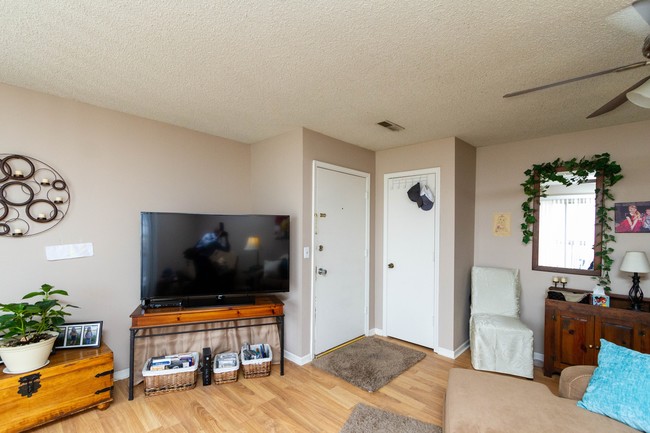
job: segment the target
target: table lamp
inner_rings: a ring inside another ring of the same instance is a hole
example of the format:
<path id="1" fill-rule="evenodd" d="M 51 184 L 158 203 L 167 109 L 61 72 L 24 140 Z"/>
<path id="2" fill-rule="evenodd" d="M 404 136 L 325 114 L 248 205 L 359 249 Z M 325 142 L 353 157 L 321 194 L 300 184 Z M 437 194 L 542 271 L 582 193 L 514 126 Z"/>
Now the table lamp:
<path id="1" fill-rule="evenodd" d="M 256 260 L 255 267 L 259 266 L 259 258 L 260 238 L 257 236 L 249 236 L 247 239 L 246 246 L 245 244 L 244 250 L 253 251 L 257 252 L 256 253 Z"/>
<path id="2" fill-rule="evenodd" d="M 632 279 L 633 284 L 629 292 L 629 298 L 631 302 L 631 308 L 634 310 L 640 310 L 643 299 L 643 293 L 639 285 L 640 278 L 639 273 L 646 273 L 650 272 L 650 264 L 646 255 L 644 252 L 634 251 L 627 251 L 621 264 L 620 271 L 633 273 Z"/>

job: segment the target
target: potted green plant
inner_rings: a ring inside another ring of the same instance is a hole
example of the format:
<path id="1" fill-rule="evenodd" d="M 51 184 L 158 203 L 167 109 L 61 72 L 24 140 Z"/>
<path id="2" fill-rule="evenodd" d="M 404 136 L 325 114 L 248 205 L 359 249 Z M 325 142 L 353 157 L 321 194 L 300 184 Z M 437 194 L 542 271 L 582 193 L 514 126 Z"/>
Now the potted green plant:
<path id="1" fill-rule="evenodd" d="M 63 303 L 51 297 L 55 295 L 68 296 L 65 290 L 56 289 L 48 284 L 43 284 L 38 291 L 28 293 L 22 299 L 41 298 L 32 303 L 26 302 L 0 304 L 0 312 L 5 314 L 0 315 L 0 355 L 6 366 L 6 372 L 13 373 L 22 373 L 35 370 L 47 364 L 48 358 L 59 332 L 59 326 L 65 322 L 65 316 L 71 315 L 65 309 L 78 307 Z"/>

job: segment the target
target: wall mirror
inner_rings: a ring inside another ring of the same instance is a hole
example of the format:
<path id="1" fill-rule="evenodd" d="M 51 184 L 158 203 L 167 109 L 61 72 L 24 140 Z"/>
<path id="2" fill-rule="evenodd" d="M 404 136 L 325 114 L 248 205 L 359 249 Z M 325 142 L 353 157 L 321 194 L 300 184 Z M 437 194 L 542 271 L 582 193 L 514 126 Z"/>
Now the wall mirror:
<path id="1" fill-rule="evenodd" d="M 570 274 L 592 275 L 605 290 L 609 290 L 610 281 L 609 272 L 613 262 L 611 255 L 614 251 L 611 245 L 615 241 L 609 213 L 614 209 L 605 202 L 614 199 L 610 188 L 622 178 L 620 166 L 609 158 L 609 153 L 596 154 L 591 158 L 573 159 L 565 161 L 558 159 L 552 162 L 537 164 L 525 171 L 526 179 L 522 184 L 527 199 L 522 203 L 523 219 L 521 226 L 524 245 L 533 242 L 532 270 L 537 270 Z"/>
<path id="2" fill-rule="evenodd" d="M 545 193 L 535 199 L 533 203 L 536 220 L 533 226 L 533 258 L 532 269 L 537 270 L 586 275 L 600 275 L 601 256 L 595 253 L 600 252 L 602 229 L 596 218 L 597 207 L 602 205 L 602 195 L 596 192 L 602 190 L 602 174 L 598 175 L 594 172 L 587 172 L 582 176 L 559 168 L 557 174 L 563 177 L 566 181 L 544 180 L 539 186 Z"/>

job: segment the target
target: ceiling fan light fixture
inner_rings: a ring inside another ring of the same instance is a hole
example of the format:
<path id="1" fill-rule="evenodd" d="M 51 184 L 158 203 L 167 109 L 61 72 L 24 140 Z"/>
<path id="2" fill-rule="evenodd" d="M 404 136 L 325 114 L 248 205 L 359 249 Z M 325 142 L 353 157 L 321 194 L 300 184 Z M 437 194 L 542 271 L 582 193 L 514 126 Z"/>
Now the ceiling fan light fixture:
<path id="1" fill-rule="evenodd" d="M 629 101 L 638 106 L 644 108 L 650 108 L 650 79 L 643 84 L 635 89 L 627 93 L 626 95 Z"/>

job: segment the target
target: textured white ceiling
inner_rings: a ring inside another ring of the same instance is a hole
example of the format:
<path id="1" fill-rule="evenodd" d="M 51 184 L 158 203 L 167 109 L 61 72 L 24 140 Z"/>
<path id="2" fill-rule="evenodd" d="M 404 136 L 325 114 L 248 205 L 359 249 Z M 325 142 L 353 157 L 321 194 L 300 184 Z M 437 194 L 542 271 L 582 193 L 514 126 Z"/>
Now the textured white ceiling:
<path id="1" fill-rule="evenodd" d="M 509 99 L 501 98 L 506 93 L 642 60 L 641 45 L 650 28 L 629 6 L 632 0 L 543 0 L 539 1 L 483 0 L 358 1 L 354 0 L 202 0 L 28 1 L 0 0 L 0 82 L 27 88 L 193 129 L 248 143 L 259 141 L 302 126 L 369 149 L 381 149 L 453 136 L 479 146 L 648 119 L 650 112 L 628 103 L 608 114 L 587 121 L 586 116 L 650 72 L 650 67 L 604 76 Z M 407 128 L 395 133 L 375 124 L 387 118 Z"/>

